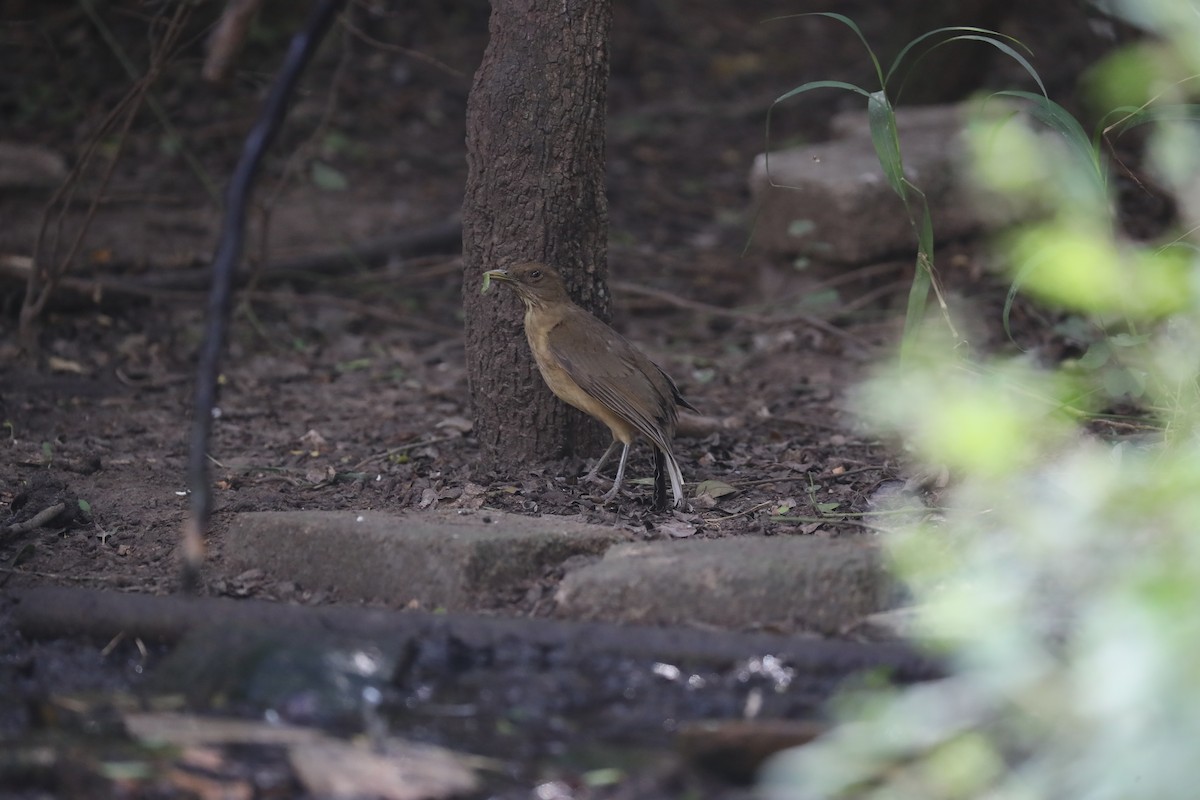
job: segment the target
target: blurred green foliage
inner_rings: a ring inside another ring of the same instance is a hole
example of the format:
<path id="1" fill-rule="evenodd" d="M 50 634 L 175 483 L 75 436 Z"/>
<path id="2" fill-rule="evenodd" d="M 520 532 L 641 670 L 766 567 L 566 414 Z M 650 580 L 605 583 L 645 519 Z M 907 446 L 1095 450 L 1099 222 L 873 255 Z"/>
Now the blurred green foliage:
<path id="1" fill-rule="evenodd" d="M 947 659 L 949 678 L 903 690 L 872 690 L 842 700 L 839 726 L 819 741 L 775 758 L 762 777 L 767 798 L 1106 800 L 1193 800 L 1200 782 L 1200 354 L 1200 125 L 1190 101 L 1200 87 L 1200 16 L 1194 3 L 1175 0 L 1113 0 L 1111 10 L 1147 31 L 1144 39 L 1110 56 L 1092 71 L 1088 84 L 1091 97 L 1121 106 L 1105 119 L 1106 130 L 1089 137 L 1047 100 L 1012 92 L 985 100 L 969 130 L 980 188 L 1022 210 L 1026 219 L 996 244 L 1017 288 L 1079 315 L 1099 332 L 1080 359 L 1046 367 L 1028 357 L 972 360 L 932 336 L 922 337 L 918 356 L 880 370 L 859 394 L 860 409 L 878 428 L 902 439 L 925 464 L 950 467 L 955 478 L 939 515 L 883 540 L 917 604 L 915 638 Z M 1144 166 L 1177 205 L 1177 227 L 1155 242 L 1133 241 L 1122 232 L 1101 140 L 1136 124 L 1147 124 Z M 1116 429 L 1085 424 L 1117 396 L 1135 400 L 1143 416 Z"/>

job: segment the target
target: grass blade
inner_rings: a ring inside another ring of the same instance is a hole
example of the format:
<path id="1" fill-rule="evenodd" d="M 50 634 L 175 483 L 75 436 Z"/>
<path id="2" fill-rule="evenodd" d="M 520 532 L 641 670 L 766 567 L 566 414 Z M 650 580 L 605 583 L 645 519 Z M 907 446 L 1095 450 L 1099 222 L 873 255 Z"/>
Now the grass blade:
<path id="1" fill-rule="evenodd" d="M 910 51 L 917 45 L 938 34 L 949 33 L 977 34 L 997 40 L 1007 39 L 1032 54 L 1031 50 L 1014 37 L 987 29 L 970 26 L 949 26 L 935 29 L 927 32 L 911 40 L 894 59 L 884 79 L 884 86 L 889 85 L 892 77 L 896 70 Z M 938 46 L 948 42 L 941 42 L 936 44 L 922 54 L 922 58 Z"/>
<path id="2" fill-rule="evenodd" d="M 884 85 L 884 79 L 881 65 L 858 25 L 851 18 L 836 12 L 807 12 L 796 14 L 784 15 L 767 19 L 763 22 L 770 22 L 796 18 L 817 16 L 829 18 L 841 23 L 853 31 L 865 48 L 874 66 L 881 89 Z"/>
<path id="3" fill-rule="evenodd" d="M 868 119 L 871 137 L 876 153 L 889 184 L 907 205 L 902 159 L 894 110 L 888 100 L 884 90 L 869 94 L 868 101 Z"/>
<path id="4" fill-rule="evenodd" d="M 857 85 L 835 80 L 820 80 L 806 83 L 794 88 L 780 96 L 773 101 L 772 106 L 776 105 L 800 94 L 817 89 L 828 88 L 847 90 L 869 98 L 869 93 Z"/>
<path id="5" fill-rule="evenodd" d="M 1004 90 L 993 93 L 993 96 L 1013 97 L 1027 102 L 1034 117 L 1051 129 L 1062 135 L 1072 150 L 1089 164 L 1092 173 L 1100 188 L 1104 190 L 1107 184 L 1106 173 L 1099 154 L 1094 142 L 1074 116 L 1060 105 L 1044 96 L 1021 90 Z"/>

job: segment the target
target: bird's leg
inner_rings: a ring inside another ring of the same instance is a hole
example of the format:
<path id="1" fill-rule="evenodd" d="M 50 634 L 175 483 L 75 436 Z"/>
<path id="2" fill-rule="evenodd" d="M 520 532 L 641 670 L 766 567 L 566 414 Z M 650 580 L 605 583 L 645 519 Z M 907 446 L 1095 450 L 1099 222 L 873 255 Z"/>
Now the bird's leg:
<path id="1" fill-rule="evenodd" d="M 601 469 L 607 462 L 620 444 L 619 440 L 614 439 L 605 452 L 596 463 L 594 467 L 585 475 L 583 480 L 590 482 L 596 480 Z"/>
<path id="2" fill-rule="evenodd" d="M 622 483 L 626 466 L 627 459 L 630 449 L 630 444 L 626 443 L 621 455 L 617 472 L 612 488 L 603 496 L 604 501 L 610 500 L 616 497 Z"/>

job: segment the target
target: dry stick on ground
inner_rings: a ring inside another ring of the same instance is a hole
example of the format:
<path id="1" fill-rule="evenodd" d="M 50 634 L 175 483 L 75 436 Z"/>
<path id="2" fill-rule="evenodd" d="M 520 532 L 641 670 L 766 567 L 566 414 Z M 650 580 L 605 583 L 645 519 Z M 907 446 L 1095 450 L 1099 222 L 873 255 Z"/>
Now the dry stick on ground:
<path id="1" fill-rule="evenodd" d="M 456 216 L 441 222 L 367 240 L 362 242 L 301 257 L 267 263 L 258 270 L 258 283 L 283 280 L 295 281 L 318 276 L 344 276 L 348 263 L 378 265 L 393 257 L 406 258 L 448 254 L 461 246 L 461 223 Z M 207 266 L 202 268 L 160 270 L 139 275 L 136 279 L 112 279 L 111 284 L 148 290 L 158 289 L 179 291 L 206 289 L 210 282 L 211 268 Z M 234 287 L 246 286 L 248 275 L 240 270 L 234 277 Z M 6 266 L 11 270 L 19 268 L 16 264 L 0 262 L 0 267 Z"/>
<path id="2" fill-rule="evenodd" d="M 58 517 L 66 508 L 65 503 L 59 502 L 44 509 L 29 519 L 19 523 L 8 525 L 0 529 L 0 533 L 15 535 L 28 532 L 43 526 Z"/>
<path id="3" fill-rule="evenodd" d="M 343 4 L 343 0 L 324 0 L 314 7 L 304 28 L 294 36 L 278 76 L 265 102 L 259 118 L 249 135 L 229 186 L 228 203 L 213 264 L 212 286 L 208 302 L 208 326 L 199 354 L 191 436 L 189 444 L 188 481 L 191 494 L 191 510 L 183 529 L 183 561 L 182 580 L 185 591 L 195 589 L 204 553 L 204 543 L 212 508 L 212 488 L 210 484 L 207 450 L 210 440 L 217 393 L 217 376 L 232 304 L 232 286 L 237 264 L 242 254 L 249 197 L 262 159 L 281 126 L 298 79 Z"/>
<path id="4" fill-rule="evenodd" d="M 252 299 L 282 305 L 299 305 L 338 308 L 396 326 L 435 334 L 441 337 L 461 337 L 461 328 L 414 316 L 401 315 L 379 304 L 324 294 L 305 294 L 260 290 L 248 293 Z M 143 281 L 100 277 L 90 278 L 62 277 L 59 282 L 59 291 L 72 292 L 97 302 L 105 294 L 183 301 L 194 303 L 204 294 L 196 289 L 180 289 L 157 285 L 146 285 Z M 27 275 L 28 265 L 0 262 L 0 275 L 7 274 L 22 278 Z M 190 279 L 182 282 L 188 284 Z"/>
<path id="5" fill-rule="evenodd" d="M 895 281 L 873 289 L 841 305 L 837 310 L 838 315 L 848 315 L 856 312 L 870 305 L 879 299 L 888 295 L 902 291 L 911 287 L 911 279 L 904 281 Z"/>
<path id="6" fill-rule="evenodd" d="M 204 79 L 212 83 L 222 83 L 227 79 L 241 50 L 252 22 L 263 4 L 265 0 L 228 0 L 209 42 L 208 52 L 201 74 Z"/>
<path id="7" fill-rule="evenodd" d="M 456 435 L 432 438 L 406 444 L 391 448 L 383 452 L 369 456 L 356 464 L 348 471 L 352 472 L 358 472 L 373 462 L 422 447 L 454 440 L 462 439 L 462 435 Z"/>
<path id="8" fill-rule="evenodd" d="M 735 489 L 741 489 L 778 483 L 825 480 L 873 471 L 881 471 L 888 468 L 887 463 L 879 465 L 870 465 L 836 473 L 828 471 L 815 476 L 807 474 L 749 481 L 739 482 L 731 484 Z"/>
<path id="9" fill-rule="evenodd" d="M 777 317 L 769 317 L 754 313 L 725 308 L 698 301 L 687 299 L 667 291 L 623 281 L 614 281 L 610 284 L 614 291 L 654 298 L 670 305 L 716 316 L 743 320 L 765 325 L 771 325 L 798 322 L 847 341 L 859 347 L 866 348 L 867 344 L 854 335 L 819 317 L 806 313 L 800 312 Z"/>

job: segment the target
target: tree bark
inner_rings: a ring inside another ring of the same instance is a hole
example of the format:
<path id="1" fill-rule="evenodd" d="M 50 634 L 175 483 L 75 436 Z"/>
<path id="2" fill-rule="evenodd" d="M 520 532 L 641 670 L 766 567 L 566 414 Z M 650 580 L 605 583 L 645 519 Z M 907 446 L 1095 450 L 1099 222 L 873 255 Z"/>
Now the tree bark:
<path id="1" fill-rule="evenodd" d="M 463 209 L 464 303 L 468 376 L 483 467 L 511 473 L 523 466 L 578 453 L 598 455 L 608 438 L 599 424 L 557 400 L 548 390 L 537 371 L 523 333 L 523 311 L 516 297 L 502 288 L 481 296 L 482 271 L 526 261 L 541 261 L 558 267 L 574 300 L 606 321 L 612 308 L 606 283 L 608 222 L 605 189 L 605 131 L 610 0 L 492 0 L 489 41 L 466 107 L 468 175 Z"/>

